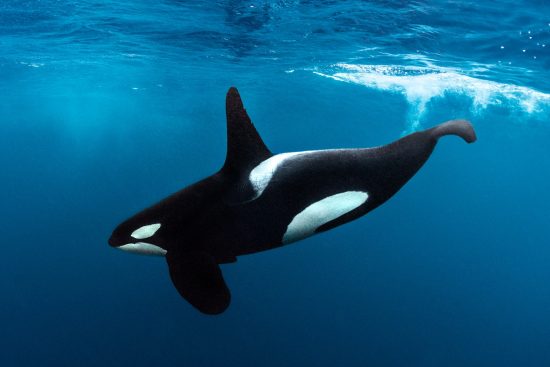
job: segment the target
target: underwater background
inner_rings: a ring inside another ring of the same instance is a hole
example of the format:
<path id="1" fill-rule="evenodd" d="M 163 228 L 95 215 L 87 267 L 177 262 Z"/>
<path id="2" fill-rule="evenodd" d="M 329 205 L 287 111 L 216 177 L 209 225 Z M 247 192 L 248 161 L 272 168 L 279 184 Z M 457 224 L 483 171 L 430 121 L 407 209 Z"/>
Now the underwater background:
<path id="1" fill-rule="evenodd" d="M 546 1 L 293 1 L 1 0 L 0 5 L 0 235 L 0 366 L 550 366 L 550 3 Z M 406 134 L 456 117 L 472 120 L 480 140 L 469 146 L 456 137 L 443 138 L 425 167 L 388 203 L 357 221 L 280 249 L 239 258 L 236 264 L 221 265 L 233 302 L 224 314 L 214 317 L 201 314 L 182 299 L 172 285 L 164 258 L 131 255 L 109 248 L 107 240 L 116 225 L 134 213 L 220 168 L 225 156 L 225 92 L 232 85 L 238 87 L 246 108 L 262 137 L 273 152 L 382 145 Z"/>

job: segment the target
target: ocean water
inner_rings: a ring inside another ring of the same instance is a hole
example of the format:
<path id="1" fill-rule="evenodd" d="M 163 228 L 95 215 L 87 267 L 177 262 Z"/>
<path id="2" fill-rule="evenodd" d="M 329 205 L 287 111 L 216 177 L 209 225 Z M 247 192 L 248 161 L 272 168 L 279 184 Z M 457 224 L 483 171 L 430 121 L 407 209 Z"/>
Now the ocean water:
<path id="1" fill-rule="evenodd" d="M 0 260 L 0 366 L 541 366 L 550 366 L 550 4 L 546 1 L 281 1 L 3 0 L 0 4 L 0 212 L 1 255 Z M 109 248 L 107 238 L 121 220 L 220 168 L 225 154 L 225 93 L 230 86 L 238 87 L 250 116 L 272 152 L 381 145 L 448 119 L 467 118 L 475 125 L 479 140 L 470 146 L 455 138 L 443 138 L 428 163 L 394 198 L 367 216 L 339 228 L 283 248 L 244 257 L 221 268 L 232 293 L 232 304 L 224 314 L 214 317 L 200 314 L 182 299 L 171 284 L 164 259 L 131 255 Z"/>

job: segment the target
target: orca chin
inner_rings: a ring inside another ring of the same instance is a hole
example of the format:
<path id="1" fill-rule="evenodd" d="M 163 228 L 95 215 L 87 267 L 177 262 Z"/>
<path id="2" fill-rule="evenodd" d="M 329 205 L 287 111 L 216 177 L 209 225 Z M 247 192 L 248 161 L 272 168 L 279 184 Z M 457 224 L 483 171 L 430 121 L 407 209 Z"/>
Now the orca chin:
<path id="1" fill-rule="evenodd" d="M 116 247 L 116 248 L 121 250 L 127 252 L 143 255 L 160 256 L 166 256 L 167 251 L 158 246 L 149 243 L 141 242 L 131 243 Z"/>

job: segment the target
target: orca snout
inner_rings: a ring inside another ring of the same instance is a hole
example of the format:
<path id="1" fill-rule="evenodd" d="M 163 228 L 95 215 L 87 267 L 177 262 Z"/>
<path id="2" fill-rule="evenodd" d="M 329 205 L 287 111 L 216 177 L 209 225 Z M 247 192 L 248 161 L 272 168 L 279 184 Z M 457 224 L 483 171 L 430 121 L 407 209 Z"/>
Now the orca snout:
<path id="1" fill-rule="evenodd" d="M 112 234 L 108 240 L 109 245 L 112 247 L 119 247 L 127 243 L 126 239 L 122 237 L 119 233 L 118 234 L 116 229 Z"/>
<path id="2" fill-rule="evenodd" d="M 111 247 L 117 247 L 117 242 L 114 234 L 112 234 L 109 239 L 108 242 Z"/>
<path id="3" fill-rule="evenodd" d="M 123 222 L 114 228 L 110 237 L 108 240 L 109 245 L 112 247 L 118 248 L 126 244 L 133 242 L 133 240 L 130 235 L 130 228 L 133 228 L 127 222 Z"/>

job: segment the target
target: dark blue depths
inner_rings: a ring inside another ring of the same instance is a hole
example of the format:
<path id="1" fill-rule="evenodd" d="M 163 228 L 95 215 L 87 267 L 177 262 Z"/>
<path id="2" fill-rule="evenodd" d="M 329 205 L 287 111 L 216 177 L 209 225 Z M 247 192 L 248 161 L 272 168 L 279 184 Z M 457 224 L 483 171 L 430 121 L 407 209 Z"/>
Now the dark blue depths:
<path id="1" fill-rule="evenodd" d="M 550 75 L 550 11 L 544 2 L 389 2 L 194 2 L 161 1 L 157 4 L 142 2 L 7 1 L 0 5 L 0 160 L 1 235 L 0 278 L 0 366 L 136 366 L 167 365 L 198 366 L 550 366 L 550 249 L 548 245 L 550 161 L 549 149 Z M 230 85 L 238 86 L 248 111 L 266 143 L 274 152 L 381 145 L 407 133 L 457 116 L 472 120 L 480 140 L 469 146 L 453 137 L 443 139 L 425 167 L 393 199 L 363 219 L 282 249 L 239 258 L 238 263 L 221 266 L 234 298 L 228 312 L 216 317 L 202 316 L 181 299 L 170 282 L 164 259 L 128 255 L 109 248 L 106 241 L 115 225 L 131 214 L 220 168 L 225 154 L 224 94 Z"/>

